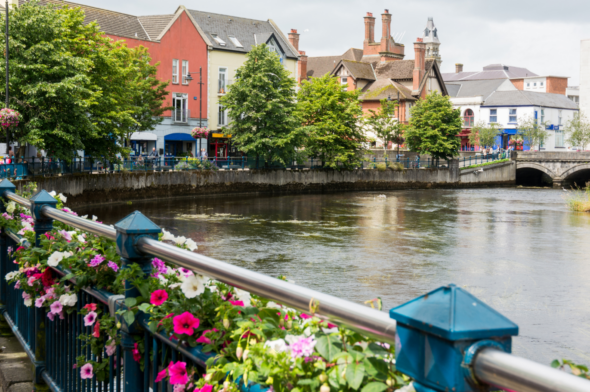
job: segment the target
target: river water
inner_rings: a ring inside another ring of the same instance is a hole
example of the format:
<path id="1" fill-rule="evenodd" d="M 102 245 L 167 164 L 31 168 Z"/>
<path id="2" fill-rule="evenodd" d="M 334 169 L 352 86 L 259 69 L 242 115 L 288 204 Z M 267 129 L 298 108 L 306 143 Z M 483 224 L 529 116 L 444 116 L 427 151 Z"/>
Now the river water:
<path id="1" fill-rule="evenodd" d="M 557 358 L 568 358 L 580 363 L 590 364 L 590 215 L 568 211 L 562 190 L 500 188 L 471 190 L 423 190 L 275 196 L 215 196 L 139 202 L 128 205 L 96 206 L 78 212 L 94 214 L 106 223 L 114 223 L 134 210 L 140 210 L 156 223 L 176 234 L 192 238 L 199 244 L 199 253 L 273 276 L 283 274 L 298 284 L 358 302 L 381 296 L 387 310 L 443 285 L 454 283 L 471 292 L 519 325 L 521 335 L 513 340 L 515 354 L 546 364 Z"/>

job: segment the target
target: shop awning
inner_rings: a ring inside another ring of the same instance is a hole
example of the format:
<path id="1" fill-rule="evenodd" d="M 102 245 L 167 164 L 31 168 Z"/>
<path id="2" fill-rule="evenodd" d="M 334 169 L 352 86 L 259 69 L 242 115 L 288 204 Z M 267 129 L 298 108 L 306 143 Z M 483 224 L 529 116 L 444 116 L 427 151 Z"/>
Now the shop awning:
<path id="1" fill-rule="evenodd" d="M 169 134 L 164 137 L 165 141 L 192 141 L 194 142 L 195 140 L 190 134 L 186 133 L 172 133 L 174 134 Z"/>
<path id="2" fill-rule="evenodd" d="M 147 132 L 134 132 L 131 136 L 130 140 L 141 141 L 156 141 L 158 136 L 153 133 Z"/>

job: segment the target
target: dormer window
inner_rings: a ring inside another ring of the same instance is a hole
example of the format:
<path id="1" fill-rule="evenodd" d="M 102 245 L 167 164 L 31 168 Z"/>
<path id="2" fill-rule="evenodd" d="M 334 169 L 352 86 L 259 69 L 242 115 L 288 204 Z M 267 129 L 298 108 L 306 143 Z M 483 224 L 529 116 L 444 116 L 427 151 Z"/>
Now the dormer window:
<path id="1" fill-rule="evenodd" d="M 243 48 L 243 46 L 235 36 L 228 36 L 228 37 L 234 46 L 239 48 Z"/>
<path id="2" fill-rule="evenodd" d="M 436 27 L 433 31 L 433 35 L 436 39 L 437 37 L 437 29 Z"/>
<path id="3" fill-rule="evenodd" d="M 274 52 L 278 54 L 280 58 L 280 62 L 283 63 L 284 61 L 285 54 L 278 45 L 274 38 L 270 39 L 267 44 L 269 51 Z"/>
<path id="4" fill-rule="evenodd" d="M 217 34 L 211 34 L 212 38 L 221 46 L 226 46 L 226 42 L 220 38 Z"/>
<path id="5" fill-rule="evenodd" d="M 426 38 L 429 34 L 430 32 L 430 31 L 427 27 L 424 32 Z"/>

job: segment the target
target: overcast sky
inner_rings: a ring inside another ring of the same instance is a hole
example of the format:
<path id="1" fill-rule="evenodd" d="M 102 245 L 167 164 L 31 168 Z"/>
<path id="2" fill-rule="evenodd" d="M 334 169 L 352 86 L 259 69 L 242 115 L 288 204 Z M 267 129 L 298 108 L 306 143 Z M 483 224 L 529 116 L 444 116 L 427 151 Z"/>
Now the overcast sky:
<path id="1" fill-rule="evenodd" d="M 401 42 L 406 45 L 406 59 L 414 59 L 413 43 L 417 37 L 421 37 L 429 16 L 433 17 L 441 42 L 442 72 L 454 72 L 454 63 L 464 63 L 464 71 L 477 71 L 487 64 L 498 63 L 524 67 L 540 75 L 570 76 L 569 85 L 579 84 L 579 54 L 580 40 L 590 38 L 590 1 L 586 0 L 454 0 L 409 0 L 401 1 L 367 0 L 216 0 L 209 1 L 195 0 L 166 1 L 158 0 L 73 0 L 76 2 L 135 15 L 172 14 L 180 4 L 192 9 L 264 20 L 273 19 L 285 34 L 293 27 L 301 33 L 299 50 L 305 50 L 309 56 L 334 55 L 341 54 L 350 47 L 362 48 L 364 33 L 363 16 L 372 11 L 376 19 L 375 35 L 378 40 L 381 35 L 381 24 L 380 15 L 386 7 L 392 15 L 392 34 L 406 32 Z"/>

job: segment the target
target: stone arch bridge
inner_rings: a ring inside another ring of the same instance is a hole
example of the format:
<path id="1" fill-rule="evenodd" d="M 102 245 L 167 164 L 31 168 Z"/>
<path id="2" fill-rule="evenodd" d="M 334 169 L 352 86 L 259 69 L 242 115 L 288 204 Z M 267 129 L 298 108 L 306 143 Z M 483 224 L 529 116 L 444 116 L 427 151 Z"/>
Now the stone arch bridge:
<path id="1" fill-rule="evenodd" d="M 590 153 L 586 152 L 525 152 L 519 151 L 515 153 L 516 155 L 516 165 L 517 175 L 526 171 L 536 170 L 545 174 L 552 179 L 554 187 L 570 186 L 575 184 L 581 186 L 590 181 Z"/>

